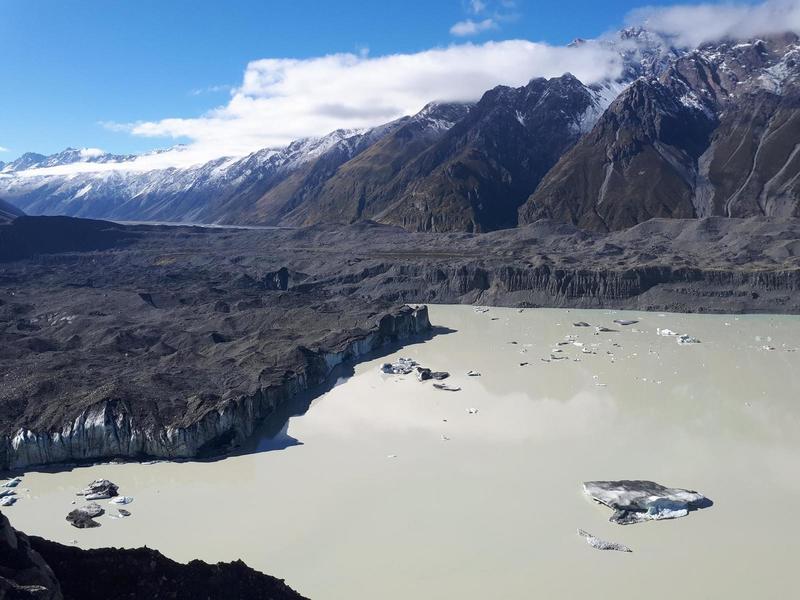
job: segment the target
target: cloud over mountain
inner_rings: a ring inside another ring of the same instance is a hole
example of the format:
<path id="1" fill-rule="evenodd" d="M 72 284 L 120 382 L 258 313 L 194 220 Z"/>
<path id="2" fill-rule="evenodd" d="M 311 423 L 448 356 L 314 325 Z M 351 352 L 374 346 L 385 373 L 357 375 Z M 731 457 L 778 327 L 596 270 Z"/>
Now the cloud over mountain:
<path id="1" fill-rule="evenodd" d="M 267 58 L 249 63 L 240 86 L 233 91 L 229 102 L 197 118 L 173 118 L 130 124 L 124 127 L 134 135 L 157 137 L 163 136 L 191 140 L 190 148 L 208 158 L 224 155 L 241 155 L 261 148 L 281 146 L 301 137 L 320 135 L 339 128 L 364 128 L 415 113 L 430 101 L 475 101 L 487 89 L 500 85 L 521 86 L 536 76 L 553 77 L 568 72 L 589 83 L 618 74 L 620 67 L 619 55 L 608 49 L 595 46 L 561 47 L 521 40 L 461 44 L 414 53 L 372 57 L 347 53 L 304 59 Z"/>

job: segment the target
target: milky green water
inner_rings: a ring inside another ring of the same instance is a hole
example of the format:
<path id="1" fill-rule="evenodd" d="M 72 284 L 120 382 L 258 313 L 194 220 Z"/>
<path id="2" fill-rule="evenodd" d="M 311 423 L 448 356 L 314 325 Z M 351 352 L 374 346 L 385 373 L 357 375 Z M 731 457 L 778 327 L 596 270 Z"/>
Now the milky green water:
<path id="1" fill-rule="evenodd" d="M 494 309 L 478 314 L 469 306 L 431 306 L 431 321 L 455 331 L 355 367 L 355 374 L 322 396 L 262 448 L 284 447 L 207 463 L 102 465 L 58 473 L 27 473 L 20 489 L 21 501 L 4 511 L 18 529 L 82 547 L 148 545 L 177 560 L 227 561 L 241 558 L 253 567 L 282 578 L 301 593 L 317 600 L 372 598 L 485 599 L 575 598 L 590 594 L 597 598 L 790 598 L 796 593 L 793 580 L 800 551 L 800 356 L 800 318 L 777 316 L 710 316 L 575 310 Z M 641 478 L 700 491 L 714 501 L 714 506 L 678 520 L 621 526 L 607 522 L 611 512 L 581 495 L 582 480 Z M 77 531 L 64 520 L 78 489 L 96 477 L 109 477 L 135 498 L 130 519 L 99 518 L 102 528 Z M 377 366 L 398 356 L 409 356 L 432 368 L 452 372 L 449 383 L 463 387 L 459 393 L 442 392 L 409 376 L 383 376 Z M 575 533 L 577 528 L 632 547 L 633 554 L 596 551 Z M 674 338 L 655 335 L 660 327 L 699 337 L 701 344 L 679 346 Z M 580 319 L 620 330 L 601 334 L 571 325 Z M 597 354 L 584 354 L 577 345 L 556 346 L 570 334 Z M 614 318 L 641 318 L 636 326 L 613 326 Z M 543 363 L 557 347 L 567 359 Z M 469 369 L 481 371 L 482 377 L 466 377 Z"/>

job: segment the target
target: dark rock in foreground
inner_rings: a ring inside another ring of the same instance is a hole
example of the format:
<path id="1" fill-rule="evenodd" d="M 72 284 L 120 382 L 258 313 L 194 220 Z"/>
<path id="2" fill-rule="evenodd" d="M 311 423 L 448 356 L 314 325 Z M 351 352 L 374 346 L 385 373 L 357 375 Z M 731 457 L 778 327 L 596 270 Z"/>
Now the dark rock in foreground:
<path id="1" fill-rule="evenodd" d="M 234 598 L 244 600 L 304 600 L 301 596 L 280 580 L 253 570 L 240 561 L 212 565 L 196 560 L 184 565 L 168 559 L 157 551 L 144 548 L 131 550 L 110 548 L 87 550 L 66 546 L 36 537 L 29 537 L 13 529 L 5 516 L 0 513 L 0 598 L 11 600 L 108 600 L 128 598 L 168 598 L 176 600 L 225 600 Z"/>
<path id="2" fill-rule="evenodd" d="M 597 502 L 615 510 L 609 521 L 624 525 L 653 520 L 671 519 L 685 516 L 693 510 L 710 506 L 712 502 L 698 492 L 679 488 L 668 488 L 655 482 L 642 480 L 622 480 L 620 481 L 593 481 L 583 483 L 584 493 Z"/>
<path id="3" fill-rule="evenodd" d="M 53 571 L 42 556 L 32 546 L 28 536 L 14 530 L 5 516 L 0 512 L 0 598 L 12 600 L 60 600 L 64 598 L 58 581 Z"/>

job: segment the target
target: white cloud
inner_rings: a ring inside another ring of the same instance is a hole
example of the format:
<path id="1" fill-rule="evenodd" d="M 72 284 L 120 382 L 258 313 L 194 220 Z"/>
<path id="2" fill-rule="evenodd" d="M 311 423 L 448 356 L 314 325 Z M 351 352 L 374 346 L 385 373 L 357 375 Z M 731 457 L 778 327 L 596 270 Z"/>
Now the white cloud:
<path id="1" fill-rule="evenodd" d="M 481 0 L 471 0 L 469 4 L 469 10 L 474 14 L 479 14 L 485 10 L 487 6 L 485 2 Z"/>
<path id="2" fill-rule="evenodd" d="M 105 152 L 104 150 L 97 148 L 82 148 L 80 151 L 80 157 L 86 159 L 91 158 L 95 158 L 103 155 Z"/>
<path id="3" fill-rule="evenodd" d="M 497 28 L 497 24 L 494 19 L 488 18 L 480 21 L 476 21 L 469 19 L 455 23 L 450 29 L 450 34 L 461 37 L 474 35 L 489 30 Z"/>
<path id="4" fill-rule="evenodd" d="M 190 90 L 189 94 L 193 96 L 199 96 L 204 94 L 215 93 L 228 92 L 234 87 L 226 84 L 220 85 L 214 85 L 203 88 L 198 88 Z"/>
<path id="5" fill-rule="evenodd" d="M 127 169 L 142 170 L 194 164 L 223 156 L 240 156 L 262 148 L 283 146 L 298 138 L 323 135 L 338 128 L 360 128 L 374 126 L 418 111 L 429 101 L 476 101 L 486 90 L 498 85 L 520 86 L 536 76 L 553 77 L 569 71 L 587 84 L 620 73 L 619 55 L 597 43 L 571 48 L 519 40 L 479 43 L 464 43 L 407 54 L 371 56 L 367 52 L 338 54 L 303 59 L 269 58 L 248 63 L 240 85 L 232 89 L 226 103 L 196 118 L 171 117 L 156 121 L 129 123 L 102 123 L 106 128 L 135 135 L 188 142 L 186 147 L 163 153 L 149 154 L 125 164 Z M 643 9 L 629 15 L 630 23 L 646 23 L 652 28 L 690 46 L 719 37 L 753 37 L 787 29 L 800 30 L 800 1 L 770 0 L 760 4 L 705 4 Z M 81 162 L 68 167 L 72 172 L 78 169 L 103 171 L 114 167 Z M 513 2 L 505 0 L 498 3 L 485 2 L 487 7 L 513 8 Z"/>
<path id="6" fill-rule="evenodd" d="M 0 147 L 0 152 L 5 153 L 11 151 L 8 148 L 1 146 Z"/>
<path id="7" fill-rule="evenodd" d="M 229 102 L 197 118 L 167 118 L 159 121 L 104 125 L 117 131 L 126 131 L 138 136 L 188 139 L 190 144 L 175 157 L 183 164 L 188 160 L 210 159 L 225 155 L 242 155 L 266 147 L 279 147 L 301 137 L 322 135 L 339 128 L 358 128 L 374 126 L 418 111 L 429 101 L 476 101 L 486 90 L 498 85 L 521 86 L 536 76 L 553 77 L 568 71 L 588 83 L 619 74 L 619 56 L 612 51 L 595 45 L 573 48 L 554 46 L 522 40 L 480 43 L 459 44 L 414 53 L 371 57 L 365 54 L 338 54 L 306 59 L 264 59 L 251 62 L 246 68 L 241 85 L 233 91 Z"/>
<path id="8" fill-rule="evenodd" d="M 727 38 L 742 39 L 781 33 L 789 31 L 800 33 L 800 2 L 796 0 L 768 0 L 758 4 L 734 3 L 709 3 L 693 5 L 676 5 L 668 7 L 647 7 L 635 10 L 627 16 L 630 24 L 641 24 L 657 32 L 670 37 L 679 45 L 693 47 L 703 43 Z"/>

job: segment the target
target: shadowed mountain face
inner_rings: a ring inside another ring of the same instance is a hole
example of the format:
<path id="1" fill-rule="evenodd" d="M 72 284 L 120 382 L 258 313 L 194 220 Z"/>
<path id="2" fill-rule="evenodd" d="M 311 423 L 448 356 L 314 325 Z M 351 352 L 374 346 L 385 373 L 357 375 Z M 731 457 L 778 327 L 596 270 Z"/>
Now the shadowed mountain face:
<path id="1" fill-rule="evenodd" d="M 0 199 L 0 224 L 7 223 L 24 214 L 21 210 L 14 206 Z"/>
<path id="2" fill-rule="evenodd" d="M 485 93 L 477 105 L 432 103 L 417 114 L 368 130 L 339 130 L 321 138 L 299 140 L 282 149 L 264 149 L 242 159 L 222 158 L 190 168 L 134 172 L 124 165 L 136 157 L 105 155 L 71 149 L 49 157 L 31 153 L 0 167 L 0 194 L 29 213 L 134 220 L 293 226 L 351 223 L 366 218 L 416 231 L 487 232 L 550 217 L 597 231 L 618 230 L 654 217 L 691 218 L 710 216 L 788 216 L 800 214 L 800 41 L 794 33 L 743 43 L 725 41 L 690 50 L 671 47 L 665 39 L 643 29 L 630 28 L 610 39 L 575 42 L 571 45 L 596 44 L 619 53 L 621 77 L 588 87 L 569 74 L 548 80 L 536 78 L 521 88 L 498 87 Z M 119 169 L 73 175 L 75 162 L 120 163 Z"/>
<path id="3" fill-rule="evenodd" d="M 304 225 L 320 222 L 350 222 L 365 217 L 419 231 L 484 231 L 515 226 L 517 218 L 517 208 L 561 154 L 577 140 L 588 117 L 601 111 L 599 93 L 587 88 L 570 74 L 549 80 L 537 79 L 520 88 L 499 87 L 489 91 L 469 113 L 452 105 L 440 105 L 433 107 L 440 115 L 437 120 L 458 121 L 451 127 L 421 128 L 417 122 L 406 125 L 339 169 L 318 192 L 286 220 L 291 224 Z"/>
<path id="4" fill-rule="evenodd" d="M 623 229 L 653 217 L 752 216 L 797 216 L 800 193 L 800 110 L 800 45 L 795 35 L 744 44 L 727 43 L 707 46 L 676 60 L 658 80 L 641 78 L 624 91 L 600 119 L 594 129 L 559 160 L 519 212 L 522 223 L 549 217 L 599 231 Z"/>

